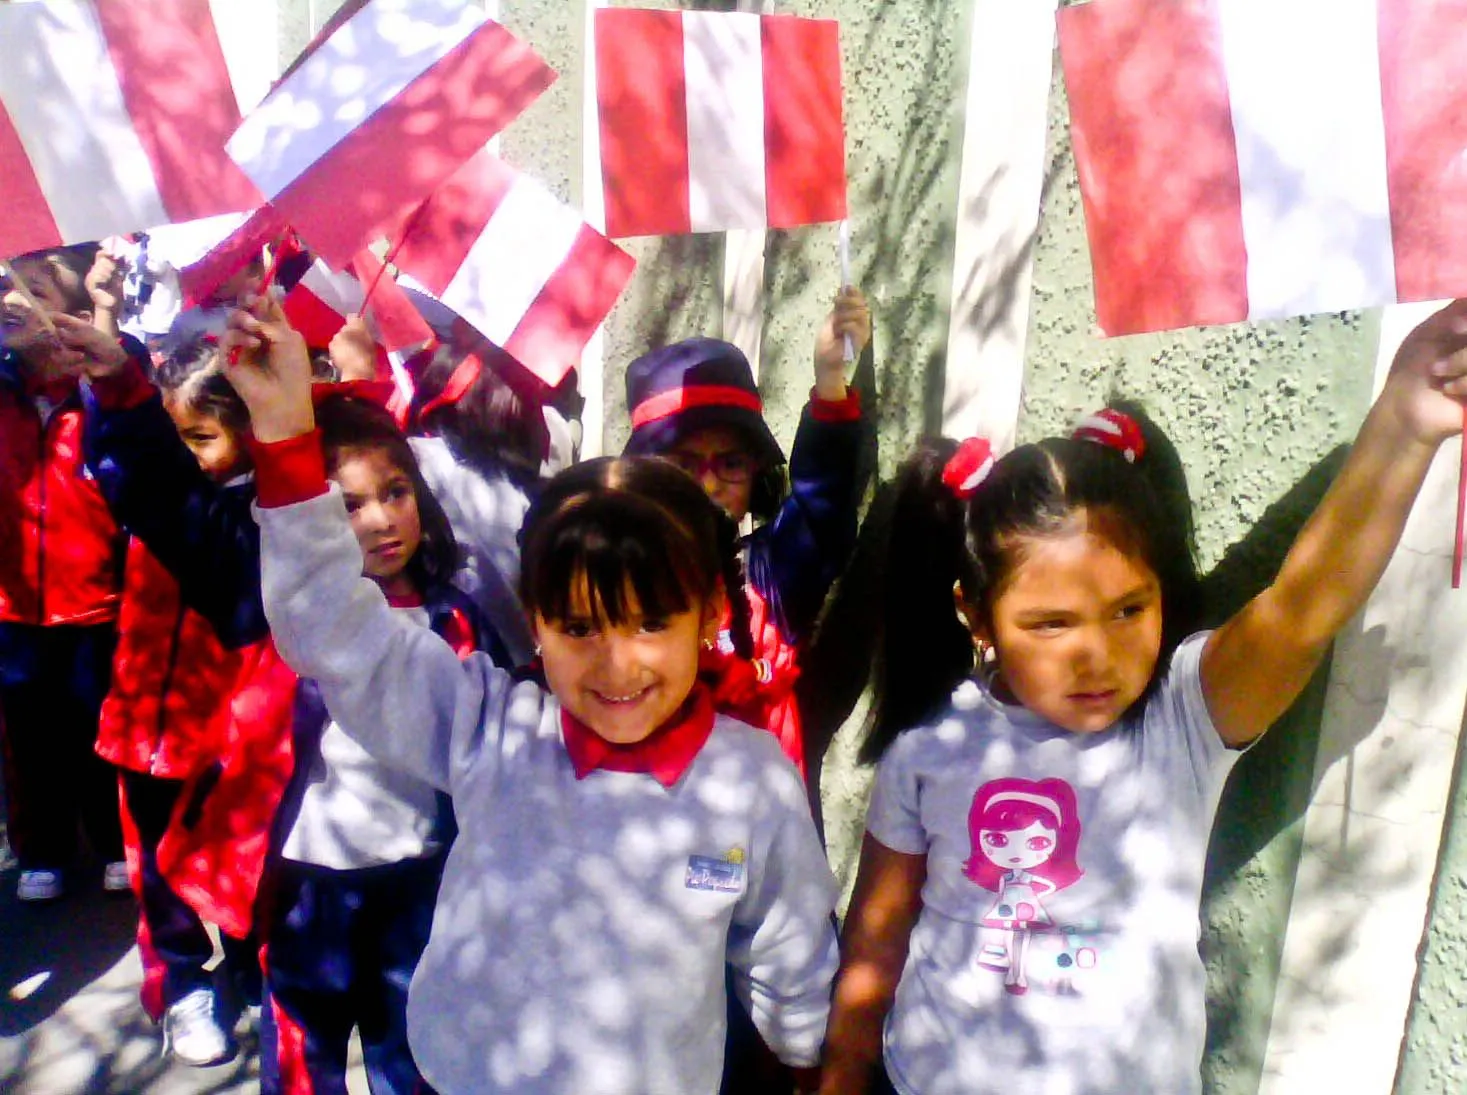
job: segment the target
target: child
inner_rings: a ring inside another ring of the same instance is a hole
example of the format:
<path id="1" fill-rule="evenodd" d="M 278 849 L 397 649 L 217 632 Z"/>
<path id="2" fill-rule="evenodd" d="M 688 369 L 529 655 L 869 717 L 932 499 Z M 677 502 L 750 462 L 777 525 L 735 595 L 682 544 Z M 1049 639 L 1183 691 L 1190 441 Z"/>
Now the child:
<path id="1" fill-rule="evenodd" d="M 801 646 L 808 639 L 830 587 L 843 568 L 856 536 L 861 409 L 858 394 L 845 383 L 844 341 L 848 336 L 858 354 L 870 338 L 870 312 L 859 289 L 843 288 L 816 344 L 814 389 L 799 423 L 786 479 L 785 459 L 762 414 L 762 405 L 748 361 L 735 345 L 712 339 L 692 339 L 653 351 L 630 363 L 625 379 L 633 430 L 624 454 L 664 456 L 688 472 L 736 522 L 750 515 L 761 524 L 745 542 L 747 608 L 737 604 L 719 639 L 722 653 L 756 658 L 763 686 L 756 701 L 740 705 L 737 715 L 776 734 L 785 752 L 810 779 L 811 801 L 819 799 L 815 774 L 824 743 L 804 743 L 792 690 Z"/>
<path id="2" fill-rule="evenodd" d="M 96 486 L 83 471 L 80 447 L 82 415 L 74 366 L 87 354 L 126 361 L 130 349 L 91 327 L 92 307 L 85 283 L 96 247 L 75 247 L 20 256 L 11 265 L 17 280 L 0 285 L 0 546 L 0 709 L 7 751 L 9 835 L 21 864 L 16 895 L 23 901 L 50 900 L 63 893 L 63 872 L 75 859 L 78 818 L 83 821 L 94 852 L 105 862 L 104 887 L 126 893 L 129 884 L 122 853 L 115 780 L 109 767 L 93 754 L 100 706 L 107 689 L 121 584 L 122 538 Z"/>
<path id="3" fill-rule="evenodd" d="M 893 1089 L 906 1095 L 1040 1091 L 1201 1092 L 1205 976 L 1196 943 L 1204 854 L 1224 779 L 1241 749 L 1258 737 L 1300 693 L 1331 642 L 1379 580 L 1438 445 L 1461 430 L 1467 383 L 1467 302 L 1460 301 L 1425 322 L 1407 339 L 1343 469 L 1268 587 L 1218 630 L 1189 636 L 1180 615 L 1195 577 L 1182 524 L 1169 521 L 1149 478 L 1142 436 L 1133 421 L 1109 411 L 1086 422 L 1076 437 L 1020 447 L 994 464 L 983 442 L 926 444 L 902 469 L 889 531 L 882 633 L 873 640 L 875 709 L 870 750 L 880 761 L 827 1042 L 822 1091 L 843 1094 Z M 980 673 L 965 682 L 976 639 Z"/>
<path id="4" fill-rule="evenodd" d="M 575 466 L 547 484 L 525 524 L 520 593 L 533 622 L 548 687 L 498 670 L 481 655 L 462 664 L 440 640 L 394 617 L 380 590 L 360 578 L 358 553 L 338 491 L 326 491 L 302 347 L 268 300 L 234 316 L 227 342 L 245 351 L 230 376 L 250 406 L 255 430 L 266 607 L 285 656 L 319 683 L 332 717 L 378 756 L 450 792 L 462 835 L 450 852 L 430 942 L 413 982 L 409 1021 L 414 1053 L 428 1082 L 444 1095 L 487 1092 L 697 1095 L 718 1089 L 728 960 L 766 1036 L 793 1065 L 814 1065 L 833 972 L 833 885 L 797 775 L 769 737 L 715 715 L 696 679 L 700 642 L 716 635 L 734 539 L 726 521 L 687 477 L 661 462 L 603 460 Z"/>
<path id="5" fill-rule="evenodd" d="M 230 710 L 229 697 L 241 669 L 242 655 L 223 646 L 208 621 L 183 605 L 177 582 L 138 538 L 128 544 L 111 688 L 103 704 L 96 753 L 119 769 L 123 827 L 132 887 L 140 906 L 138 942 L 144 973 L 141 998 L 145 1012 L 163 1027 L 165 1051 L 193 1066 L 213 1065 L 233 1055 L 233 1043 L 223 1025 L 208 969 L 215 947 L 198 913 L 181 897 L 168 877 L 169 859 L 158 855 L 187 787 L 216 764 L 224 749 Z M 206 475 L 221 485 L 240 481 L 249 471 L 242 441 L 249 424 L 244 406 L 213 365 L 218 347 L 200 339 L 161 365 L 156 377 L 167 411 Z M 254 943 L 222 934 L 226 966 L 244 1006 L 260 1004 L 260 978 Z"/>
<path id="6" fill-rule="evenodd" d="M 178 578 L 187 600 L 209 614 L 228 642 L 255 644 L 232 700 L 232 743 L 214 783 L 197 789 L 200 819 L 191 828 L 195 848 L 178 856 L 187 894 L 232 933 L 250 930 L 263 869 L 269 896 L 260 915 L 266 976 L 261 1087 L 268 1092 L 344 1088 L 349 1034 L 359 1027 L 370 1085 L 377 1095 L 413 1092 L 419 1080 L 405 1037 L 406 987 L 426 936 L 452 820 L 432 786 L 375 764 L 329 720 L 314 684 L 277 672 L 258 600 L 258 531 L 244 500 L 203 481 L 180 464 L 178 435 L 161 432 L 157 400 L 140 376 L 93 370 L 93 420 L 88 423 L 88 452 L 112 504 Z M 384 408 L 356 397 L 349 386 L 320 385 L 317 390 L 333 476 L 352 502 L 358 569 L 376 580 L 412 626 L 430 627 L 467 653 L 482 638 L 497 651 L 491 635 L 479 631 L 472 606 L 447 581 L 456 564 L 456 547 L 446 519 L 423 483 L 407 443 Z M 185 441 L 203 452 L 197 413 L 183 420 Z M 226 857 L 197 834 L 214 832 L 237 847 Z M 205 380 L 219 379 L 217 349 Z M 210 880 L 200 869 L 223 863 Z"/>

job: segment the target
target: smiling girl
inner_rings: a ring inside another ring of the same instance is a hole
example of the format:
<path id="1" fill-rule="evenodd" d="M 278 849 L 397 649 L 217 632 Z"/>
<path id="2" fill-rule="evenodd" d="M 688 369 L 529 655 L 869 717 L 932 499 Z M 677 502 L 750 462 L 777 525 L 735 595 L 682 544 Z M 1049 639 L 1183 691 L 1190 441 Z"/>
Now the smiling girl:
<path id="1" fill-rule="evenodd" d="M 480 655 L 461 663 L 440 639 L 393 616 L 378 584 L 364 578 L 339 486 L 328 489 L 302 345 L 268 300 L 234 316 L 228 342 L 243 352 L 230 377 L 250 405 L 257 441 L 265 605 L 285 659 L 316 681 L 334 720 L 376 758 L 450 793 L 461 832 L 449 855 L 429 943 L 412 984 L 408 1017 L 412 1050 L 427 1080 L 441 1093 L 712 1095 L 719 1083 L 726 1006 L 724 962 L 765 1036 L 788 1063 L 808 1069 L 818 1061 L 834 967 L 833 884 L 797 772 L 771 736 L 717 714 L 697 675 L 701 645 L 717 634 L 735 562 L 736 531 L 693 479 L 663 461 L 595 460 L 560 473 L 536 500 L 525 523 L 520 591 L 541 650 L 545 684 L 500 670 Z"/>

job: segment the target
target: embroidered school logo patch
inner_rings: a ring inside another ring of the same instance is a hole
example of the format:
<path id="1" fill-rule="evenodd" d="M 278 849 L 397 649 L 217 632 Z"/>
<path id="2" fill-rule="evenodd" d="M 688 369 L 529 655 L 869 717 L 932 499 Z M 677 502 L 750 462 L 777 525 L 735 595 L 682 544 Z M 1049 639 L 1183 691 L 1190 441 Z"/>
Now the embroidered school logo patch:
<path id="1" fill-rule="evenodd" d="M 743 889 L 745 854 L 743 848 L 735 846 L 721 859 L 696 855 L 689 857 L 685 881 L 685 888 L 724 893 L 737 893 Z"/>

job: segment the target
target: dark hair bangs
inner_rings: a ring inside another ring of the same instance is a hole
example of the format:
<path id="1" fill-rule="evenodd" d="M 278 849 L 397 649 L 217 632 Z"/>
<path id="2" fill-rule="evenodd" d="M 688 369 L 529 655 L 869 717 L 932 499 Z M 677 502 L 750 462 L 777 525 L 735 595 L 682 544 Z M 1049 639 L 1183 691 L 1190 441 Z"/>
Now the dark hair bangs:
<path id="1" fill-rule="evenodd" d="M 526 560 L 525 591 L 527 609 L 555 622 L 587 615 L 596 626 L 624 624 L 634 618 L 663 618 L 684 612 L 713 591 L 707 575 L 717 573 L 716 560 L 705 559 L 695 536 L 666 510 L 650 500 L 623 493 L 573 500 L 541 534 L 535 558 Z"/>

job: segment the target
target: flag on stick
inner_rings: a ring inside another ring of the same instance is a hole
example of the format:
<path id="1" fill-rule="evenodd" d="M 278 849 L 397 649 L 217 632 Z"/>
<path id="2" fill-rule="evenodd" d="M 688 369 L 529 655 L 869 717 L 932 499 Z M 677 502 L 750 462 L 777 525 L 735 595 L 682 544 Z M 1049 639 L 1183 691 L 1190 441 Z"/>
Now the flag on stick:
<path id="1" fill-rule="evenodd" d="M 551 84 L 555 75 L 532 50 L 474 6 L 458 0 L 376 0 L 360 7 L 285 77 L 228 141 L 228 151 L 313 250 L 339 269 L 430 193 Z"/>
<path id="2" fill-rule="evenodd" d="M 365 295 L 364 289 L 356 277 L 349 273 L 331 271 L 321 260 L 315 260 L 302 277 L 282 299 L 282 308 L 292 327 L 300 333 L 311 348 L 325 348 L 344 326 L 349 314 L 361 314 Z"/>
<path id="3" fill-rule="evenodd" d="M 224 152 L 223 144 L 241 120 L 207 0 L 70 0 L 47 3 L 0 3 L 0 191 L 5 197 L 5 214 L 0 220 L 0 256 L 93 240 L 173 222 L 253 209 L 261 203 L 260 193 Z"/>
<path id="4" fill-rule="evenodd" d="M 485 151 L 479 152 L 410 217 L 396 253 L 397 266 L 552 388 L 577 364 L 583 349 L 625 288 L 636 260 L 585 223 L 579 213 L 566 206 L 538 182 Z"/>
<path id="5" fill-rule="evenodd" d="M 1095 273 L 1097 319 L 1111 335 L 1463 295 L 1467 290 L 1467 174 L 1460 165 L 1467 142 L 1467 83 L 1459 74 L 1467 48 L 1467 0 L 1344 0 L 1327 6 L 1242 0 L 1097 0 L 1059 12 L 1060 45 L 1071 105 L 1072 131 Z"/>
<path id="6" fill-rule="evenodd" d="M 843 219 L 847 214 L 841 74 L 838 25 L 832 21 L 738 12 L 657 11 L 607 8 L 595 12 L 596 79 L 608 234 L 614 237 L 795 226 Z"/>

